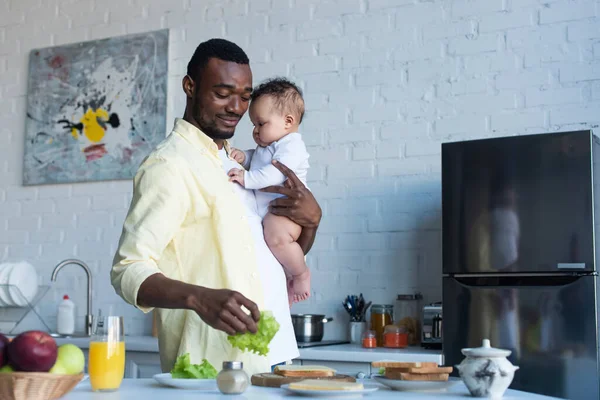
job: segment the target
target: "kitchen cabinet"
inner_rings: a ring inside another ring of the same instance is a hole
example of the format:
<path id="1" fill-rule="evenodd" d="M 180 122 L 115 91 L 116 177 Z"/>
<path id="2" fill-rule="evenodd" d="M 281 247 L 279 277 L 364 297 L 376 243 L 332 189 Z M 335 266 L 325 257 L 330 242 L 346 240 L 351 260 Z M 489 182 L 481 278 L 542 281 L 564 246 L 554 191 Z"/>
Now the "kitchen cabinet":
<path id="1" fill-rule="evenodd" d="M 162 373 L 160 362 L 160 358 L 158 353 L 144 352 L 135 352 L 131 351 L 126 353 L 126 359 L 125 378 L 134 379 L 139 379 L 152 378 L 154 375 Z"/>

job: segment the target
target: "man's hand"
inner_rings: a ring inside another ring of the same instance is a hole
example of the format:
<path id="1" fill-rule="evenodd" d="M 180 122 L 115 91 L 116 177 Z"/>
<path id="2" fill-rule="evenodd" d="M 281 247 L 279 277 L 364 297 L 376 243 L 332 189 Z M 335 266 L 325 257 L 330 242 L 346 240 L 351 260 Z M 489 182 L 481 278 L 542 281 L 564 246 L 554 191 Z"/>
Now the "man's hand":
<path id="1" fill-rule="evenodd" d="M 234 168 L 229 171 L 228 174 L 229 177 L 231 182 L 236 182 L 245 187 L 244 182 L 244 170 Z"/>
<path id="2" fill-rule="evenodd" d="M 246 159 L 246 156 L 244 152 L 238 149 L 233 149 L 231 153 L 231 157 L 237 162 L 243 166 Z"/>
<path id="3" fill-rule="evenodd" d="M 260 320 L 260 313 L 257 305 L 238 292 L 226 289 L 213 289 L 202 287 L 198 287 L 198 294 L 190 300 L 190 308 L 196 312 L 205 323 L 214 328 L 225 332 L 229 335 L 248 332 L 254 333 L 258 332 L 256 323 Z M 251 314 L 249 316 L 242 308 L 243 305 Z"/>
<path id="4" fill-rule="evenodd" d="M 271 202 L 270 212 L 275 215 L 288 217 L 293 221 L 304 228 L 317 228 L 321 220 L 322 212 L 320 207 L 312 194 L 300 180 L 292 170 L 277 161 L 273 161 L 273 165 L 283 173 L 287 179 L 283 186 L 272 186 L 261 189 L 264 192 L 277 193 L 286 196 L 277 199 Z"/>

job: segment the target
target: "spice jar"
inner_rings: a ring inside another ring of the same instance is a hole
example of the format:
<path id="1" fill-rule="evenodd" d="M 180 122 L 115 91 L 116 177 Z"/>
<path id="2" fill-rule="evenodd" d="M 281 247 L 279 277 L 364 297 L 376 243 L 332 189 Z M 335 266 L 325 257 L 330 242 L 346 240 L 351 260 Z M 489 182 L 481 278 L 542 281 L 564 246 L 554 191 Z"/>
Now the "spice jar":
<path id="1" fill-rule="evenodd" d="M 382 347 L 383 345 L 383 335 L 385 326 L 392 324 L 393 306 L 389 305 L 376 304 L 371 307 L 371 329 L 375 331 L 377 343 L 377 346 Z"/>
<path id="2" fill-rule="evenodd" d="M 367 330 L 362 336 L 362 347 L 365 348 L 376 348 L 377 346 L 376 337 L 375 332 L 371 330 Z"/>
<path id="3" fill-rule="evenodd" d="M 389 325 L 384 328 L 383 341 L 383 346 L 387 348 L 402 348 L 407 347 L 408 343 L 408 335 L 405 328 L 400 327 L 393 325 Z"/>
<path id="4" fill-rule="evenodd" d="M 243 363 L 238 361 L 225 361 L 222 365 L 222 369 L 217 376 L 216 380 L 219 391 L 225 394 L 240 394 L 244 392 L 249 385 L 249 377 L 243 369 Z"/>

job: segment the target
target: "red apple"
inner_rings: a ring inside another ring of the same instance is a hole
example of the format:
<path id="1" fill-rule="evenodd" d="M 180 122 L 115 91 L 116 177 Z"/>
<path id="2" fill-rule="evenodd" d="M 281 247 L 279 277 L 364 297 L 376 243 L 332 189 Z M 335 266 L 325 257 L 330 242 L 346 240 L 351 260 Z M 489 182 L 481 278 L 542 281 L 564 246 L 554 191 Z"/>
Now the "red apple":
<path id="1" fill-rule="evenodd" d="M 10 341 L 7 337 L 1 334 L 0 335 L 0 367 L 2 367 L 8 363 L 8 358 L 7 351 L 8 345 Z"/>
<path id="2" fill-rule="evenodd" d="M 20 334 L 11 341 L 8 347 L 8 355 L 11 365 L 13 365 L 17 371 L 32 372 L 46 372 L 50 370 L 55 363 L 57 358 L 57 345 L 54 339 L 47 333 L 40 331 L 28 331 Z"/>

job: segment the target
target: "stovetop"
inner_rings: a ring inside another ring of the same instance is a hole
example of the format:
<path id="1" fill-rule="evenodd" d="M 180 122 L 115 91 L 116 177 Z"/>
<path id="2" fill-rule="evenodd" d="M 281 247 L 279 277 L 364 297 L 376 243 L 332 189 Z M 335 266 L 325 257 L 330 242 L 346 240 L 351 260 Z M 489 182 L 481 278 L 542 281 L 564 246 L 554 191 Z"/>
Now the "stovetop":
<path id="1" fill-rule="evenodd" d="M 304 348 L 322 346 L 335 345 L 342 344 L 346 344 L 350 343 L 349 341 L 345 340 L 322 340 L 324 341 L 316 342 L 298 342 L 298 348 Z"/>

